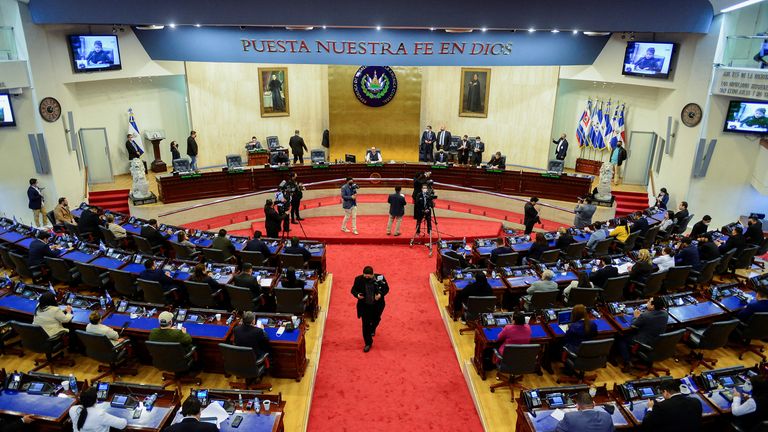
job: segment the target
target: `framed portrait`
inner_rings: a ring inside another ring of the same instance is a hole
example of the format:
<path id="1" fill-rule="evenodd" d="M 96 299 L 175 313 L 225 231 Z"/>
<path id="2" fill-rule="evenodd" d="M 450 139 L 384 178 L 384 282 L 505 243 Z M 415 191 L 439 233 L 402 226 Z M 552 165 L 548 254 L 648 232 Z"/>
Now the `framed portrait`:
<path id="1" fill-rule="evenodd" d="M 490 86 L 491 68 L 461 68 L 461 85 L 459 109 L 459 117 L 471 117 L 486 118 L 488 113 L 488 102 Z"/>
<path id="2" fill-rule="evenodd" d="M 261 92 L 260 102 L 261 114 L 262 117 L 270 117 L 289 116 L 288 72 L 286 67 L 274 67 L 272 68 L 258 68 L 259 84 Z"/>

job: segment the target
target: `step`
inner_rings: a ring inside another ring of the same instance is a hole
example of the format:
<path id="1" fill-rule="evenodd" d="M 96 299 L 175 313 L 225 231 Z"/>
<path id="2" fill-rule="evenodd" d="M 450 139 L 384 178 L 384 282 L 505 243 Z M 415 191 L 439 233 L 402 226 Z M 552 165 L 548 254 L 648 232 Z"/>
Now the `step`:
<path id="1" fill-rule="evenodd" d="M 117 207 L 127 207 L 128 203 L 127 197 L 126 199 L 99 200 L 89 200 L 89 204 L 100 207 L 108 208 Z"/>

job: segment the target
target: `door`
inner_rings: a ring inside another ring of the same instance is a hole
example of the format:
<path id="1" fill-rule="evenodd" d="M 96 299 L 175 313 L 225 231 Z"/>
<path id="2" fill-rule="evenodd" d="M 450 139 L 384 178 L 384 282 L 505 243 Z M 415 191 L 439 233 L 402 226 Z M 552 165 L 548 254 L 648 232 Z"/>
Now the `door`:
<path id="1" fill-rule="evenodd" d="M 113 173 L 109 151 L 107 135 L 105 128 L 82 128 L 79 130 L 80 144 L 82 148 L 84 165 L 87 169 L 88 184 L 113 183 Z"/>
<path id="2" fill-rule="evenodd" d="M 623 183 L 626 184 L 647 186 L 649 179 L 649 172 L 653 158 L 657 135 L 655 132 L 641 132 L 631 131 L 627 152 L 627 159 L 623 164 Z"/>

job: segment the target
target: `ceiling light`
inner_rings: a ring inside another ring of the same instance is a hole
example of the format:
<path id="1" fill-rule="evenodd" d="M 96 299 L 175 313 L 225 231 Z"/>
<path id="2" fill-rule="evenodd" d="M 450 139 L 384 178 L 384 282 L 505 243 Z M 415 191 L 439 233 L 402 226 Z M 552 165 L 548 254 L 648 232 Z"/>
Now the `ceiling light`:
<path id="1" fill-rule="evenodd" d="M 376 26 L 376 30 L 379 31 L 377 30 L 381 30 L 381 26 Z"/>
<path id="2" fill-rule="evenodd" d="M 145 25 L 143 26 L 139 25 L 141 26 L 136 26 L 136 29 L 141 30 L 160 30 L 164 29 L 164 26 L 162 25 Z"/>
<path id="3" fill-rule="evenodd" d="M 429 31 L 430 30 L 431 31 L 435 31 L 435 28 L 434 27 L 430 27 Z"/>
<path id="4" fill-rule="evenodd" d="M 573 30 L 572 33 L 573 35 L 577 35 L 579 32 L 579 30 Z"/>
<path id="5" fill-rule="evenodd" d="M 445 31 L 447 33 L 470 33 L 474 30 L 470 28 L 446 28 Z"/>
<path id="6" fill-rule="evenodd" d="M 323 24 L 322 29 L 326 29 L 327 27 L 328 26 L 324 25 Z"/>
<path id="7" fill-rule="evenodd" d="M 199 28 L 202 26 L 199 24 L 195 24 L 195 27 Z"/>
<path id="8" fill-rule="evenodd" d="M 532 33 L 536 31 L 534 27 L 533 29 L 532 27 L 527 30 L 529 31 L 527 32 Z"/>
<path id="9" fill-rule="evenodd" d="M 553 29 L 552 31 L 551 29 L 551 33 L 557 33 L 561 32 L 557 29 Z"/>
<path id="10" fill-rule="evenodd" d="M 720 11 L 721 13 L 725 13 L 729 12 L 745 7 L 755 4 L 759 3 L 764 0 L 746 0 L 729 7 L 725 8 Z"/>
<path id="11" fill-rule="evenodd" d="M 170 28 L 174 28 L 176 27 L 175 23 L 170 23 L 169 26 Z"/>
<path id="12" fill-rule="evenodd" d="M 483 32 L 485 32 L 488 30 L 486 29 L 488 28 L 485 27 L 481 28 L 482 33 Z"/>
<path id="13" fill-rule="evenodd" d="M 602 32 L 590 31 L 586 31 L 585 30 L 584 35 L 589 36 L 606 36 L 610 35 L 610 32 Z"/>
<path id="14" fill-rule="evenodd" d="M 289 30 L 295 30 L 306 31 L 311 30 L 315 27 L 309 26 L 286 26 L 286 29 Z"/>

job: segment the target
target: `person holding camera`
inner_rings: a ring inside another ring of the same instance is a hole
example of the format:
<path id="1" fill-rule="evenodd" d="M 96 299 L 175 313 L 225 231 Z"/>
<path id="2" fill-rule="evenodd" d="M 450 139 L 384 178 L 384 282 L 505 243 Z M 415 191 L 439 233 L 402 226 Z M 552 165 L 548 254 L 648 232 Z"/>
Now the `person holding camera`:
<path id="1" fill-rule="evenodd" d="M 432 230 L 432 210 L 434 207 L 434 200 L 436 197 L 430 186 L 430 183 L 424 183 L 421 187 L 420 193 L 415 201 L 416 227 L 416 234 L 420 234 L 421 225 L 422 221 L 426 221 L 427 233 L 431 234 Z"/>
<path id="2" fill-rule="evenodd" d="M 347 176 L 346 183 L 341 187 L 342 205 L 345 214 L 340 231 L 349 232 L 346 225 L 351 217 L 352 231 L 355 235 L 359 234 L 356 228 L 356 220 L 357 208 L 356 199 L 359 186 L 353 182 L 353 178 Z"/>
<path id="3" fill-rule="evenodd" d="M 267 237 L 272 238 L 278 238 L 279 236 L 281 225 L 288 217 L 285 213 L 281 214 L 276 210 L 276 205 L 271 199 L 267 199 L 264 207 L 265 219 L 265 228 L 267 233 Z"/>
<path id="4" fill-rule="evenodd" d="M 413 198 L 414 203 L 417 201 L 422 189 L 422 185 L 426 184 L 431 183 L 432 180 L 430 179 L 431 173 L 430 171 L 426 171 L 421 173 L 414 178 L 413 185 L 412 200 Z M 417 219 L 416 209 L 414 206 L 414 218 Z"/>
<path id="5" fill-rule="evenodd" d="M 303 192 L 304 188 L 303 184 L 297 181 L 297 172 L 292 172 L 287 183 L 287 189 L 290 194 L 290 213 L 291 223 L 296 224 L 304 219 L 300 217 L 299 210 L 300 212 L 300 204 L 303 197 Z"/>
<path id="6" fill-rule="evenodd" d="M 363 351 L 367 353 L 371 348 L 377 327 L 379 325 L 383 311 L 385 307 L 385 302 L 384 297 L 389 293 L 389 287 L 383 275 L 375 274 L 371 266 L 366 266 L 363 270 L 363 274 L 356 277 L 351 290 L 352 295 L 357 299 L 357 316 L 362 319 L 362 327 L 363 337 L 365 344 Z"/>
<path id="7" fill-rule="evenodd" d="M 575 215 L 574 222 L 574 227 L 580 229 L 588 226 L 592 224 L 592 218 L 596 210 L 596 206 L 592 204 L 591 197 L 585 197 L 579 198 L 578 203 L 574 210 Z"/>
<path id="8" fill-rule="evenodd" d="M 524 234 L 529 235 L 532 233 L 534 225 L 541 222 L 539 215 L 539 211 L 535 208 L 539 200 L 537 197 L 531 197 L 528 203 L 525 204 L 524 209 L 524 222 L 525 230 Z"/>
<path id="9" fill-rule="evenodd" d="M 291 209 L 291 205 L 292 195 L 289 189 L 285 183 L 281 183 L 275 195 L 275 203 L 279 214 L 284 217 L 283 222 L 283 231 L 290 232 L 290 221 L 288 214 Z"/>

